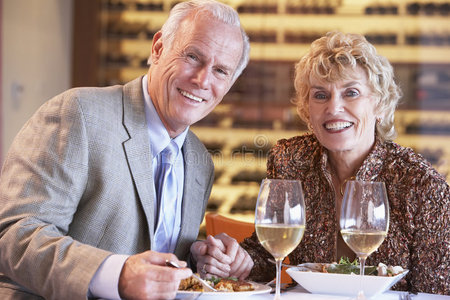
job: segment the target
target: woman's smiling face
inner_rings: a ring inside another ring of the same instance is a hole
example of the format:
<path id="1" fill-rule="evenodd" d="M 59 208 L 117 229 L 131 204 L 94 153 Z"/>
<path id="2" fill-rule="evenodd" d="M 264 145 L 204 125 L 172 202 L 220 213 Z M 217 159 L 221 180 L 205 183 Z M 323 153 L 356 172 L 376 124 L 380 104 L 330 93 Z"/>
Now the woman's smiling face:
<path id="1" fill-rule="evenodd" d="M 312 77 L 309 93 L 309 111 L 310 121 L 315 135 L 323 146 L 332 152 L 342 152 L 346 151 L 358 155 L 363 155 L 367 153 L 373 145 L 375 138 L 375 132 L 376 118 L 375 111 L 376 99 L 372 92 L 368 82 L 367 74 L 361 67 L 357 66 L 354 70 L 350 68 L 345 71 L 352 73 L 348 78 L 334 82 L 329 82 Z"/>

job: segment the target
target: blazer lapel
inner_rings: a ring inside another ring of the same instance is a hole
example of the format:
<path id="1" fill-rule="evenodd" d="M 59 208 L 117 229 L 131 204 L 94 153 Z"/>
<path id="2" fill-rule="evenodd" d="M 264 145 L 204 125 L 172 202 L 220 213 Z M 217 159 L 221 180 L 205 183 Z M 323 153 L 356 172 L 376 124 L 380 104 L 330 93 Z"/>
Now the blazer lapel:
<path id="1" fill-rule="evenodd" d="M 138 78 L 123 86 L 123 124 L 130 138 L 124 141 L 124 149 L 139 198 L 147 220 L 151 245 L 153 244 L 154 228 L 154 205 L 156 197 L 153 186 L 152 157 L 145 116 L 144 99 L 142 92 L 142 78 Z M 191 242 L 197 238 L 199 227 L 203 217 L 207 202 L 205 195 L 210 180 L 209 175 L 213 176 L 211 169 L 204 163 L 205 147 L 194 137 L 192 132 L 188 132 L 183 148 L 183 153 L 185 168 L 185 176 L 181 217 L 181 227 L 178 242 L 175 251 L 177 257 L 184 258 L 188 253 Z"/>
<path id="2" fill-rule="evenodd" d="M 144 97 L 142 91 L 142 76 L 126 84 L 123 89 L 123 101 L 124 109 L 123 124 L 129 135 L 129 139 L 123 143 L 126 155 L 135 186 L 145 214 L 149 231 L 151 244 L 153 244 L 154 224 L 154 208 L 155 194 L 152 186 L 153 178 L 151 153 L 145 115 L 144 102 Z"/>
<path id="3" fill-rule="evenodd" d="M 189 132 L 183 146 L 183 152 L 185 168 L 182 209 L 180 233 L 175 251 L 175 255 L 180 258 L 185 257 L 190 247 L 190 243 L 197 238 L 199 227 L 203 217 L 204 212 L 206 208 L 207 201 L 204 200 L 209 178 L 207 177 L 210 171 L 203 162 L 205 159 L 204 155 L 206 155 L 204 148 L 197 147 L 196 143 L 193 141 L 191 132 Z M 194 234 L 196 235 L 194 237 L 190 236 Z"/>

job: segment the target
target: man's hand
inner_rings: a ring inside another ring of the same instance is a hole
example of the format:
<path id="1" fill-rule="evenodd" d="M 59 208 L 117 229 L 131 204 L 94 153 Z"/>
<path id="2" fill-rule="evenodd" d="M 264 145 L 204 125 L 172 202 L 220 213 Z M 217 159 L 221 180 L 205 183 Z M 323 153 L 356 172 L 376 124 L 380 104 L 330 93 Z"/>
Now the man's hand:
<path id="1" fill-rule="evenodd" d="M 119 293 L 122 299 L 171 299 L 175 298 L 179 285 L 181 280 L 192 275 L 192 271 L 188 268 L 177 269 L 165 266 L 166 259 L 177 262 L 180 266 L 185 267 L 187 263 L 178 260 L 176 256 L 172 254 L 160 253 L 153 251 L 146 251 L 146 252 L 130 256 L 126 261 L 122 269 L 119 280 Z"/>
<path id="2" fill-rule="evenodd" d="M 209 235 L 205 241 L 196 241 L 191 247 L 191 252 L 196 263 L 197 269 L 202 276 L 206 276 L 208 274 L 220 277 L 236 277 L 240 279 L 245 279 L 249 274 L 253 266 L 253 261 L 246 251 L 241 247 L 239 245 L 236 240 L 224 233 L 222 233 L 213 237 Z"/>

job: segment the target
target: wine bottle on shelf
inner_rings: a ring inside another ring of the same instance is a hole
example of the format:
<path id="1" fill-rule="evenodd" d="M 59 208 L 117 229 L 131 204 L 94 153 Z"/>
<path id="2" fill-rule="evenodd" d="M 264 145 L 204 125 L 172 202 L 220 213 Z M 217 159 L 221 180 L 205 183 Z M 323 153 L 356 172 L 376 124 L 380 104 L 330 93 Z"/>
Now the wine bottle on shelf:
<path id="1" fill-rule="evenodd" d="M 413 15 L 418 15 L 421 9 L 421 7 L 420 3 L 417 2 L 413 2 L 407 5 L 407 10 L 408 14 Z"/>
<path id="2" fill-rule="evenodd" d="M 157 3 L 153 2 L 137 2 L 136 5 L 136 10 L 141 11 L 163 11 L 163 3 L 161 2 Z"/>
<path id="3" fill-rule="evenodd" d="M 450 12 L 450 3 L 448 2 L 444 2 L 446 3 L 441 3 L 438 8 L 438 11 L 440 15 L 444 16 L 448 16 Z"/>
<path id="4" fill-rule="evenodd" d="M 423 9 L 424 13 L 427 15 L 433 15 L 437 13 L 437 5 L 435 3 L 431 2 L 424 4 Z"/>
<path id="5" fill-rule="evenodd" d="M 125 5 L 124 1 L 118 0 L 109 0 L 107 1 L 106 2 L 106 8 L 107 10 L 116 11 L 122 11 L 126 9 L 126 3 Z"/>

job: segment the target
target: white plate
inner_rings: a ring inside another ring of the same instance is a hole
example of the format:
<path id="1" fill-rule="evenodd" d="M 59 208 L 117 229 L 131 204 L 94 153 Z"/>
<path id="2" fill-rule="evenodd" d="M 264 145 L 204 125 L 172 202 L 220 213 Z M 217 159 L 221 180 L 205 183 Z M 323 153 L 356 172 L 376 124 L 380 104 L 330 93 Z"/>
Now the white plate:
<path id="1" fill-rule="evenodd" d="M 254 290 L 250 291 L 234 292 L 208 292 L 186 291 L 179 291 L 178 290 L 177 295 L 187 295 L 200 294 L 210 296 L 221 296 L 228 295 L 232 296 L 237 295 L 250 295 L 268 293 L 271 291 L 271 287 L 253 282 L 249 282 L 253 285 L 254 289 Z"/>
<path id="2" fill-rule="evenodd" d="M 340 295 L 349 296 L 356 296 L 359 290 L 360 284 L 360 276 L 355 274 L 342 274 L 302 271 L 297 268 L 288 268 L 286 272 L 298 283 L 304 288 L 311 293 Z M 366 297 L 372 297 L 386 291 L 390 288 L 408 273 L 408 270 L 406 270 L 400 274 L 391 277 L 385 276 L 380 276 L 368 275 L 363 277 L 363 289 Z"/>

